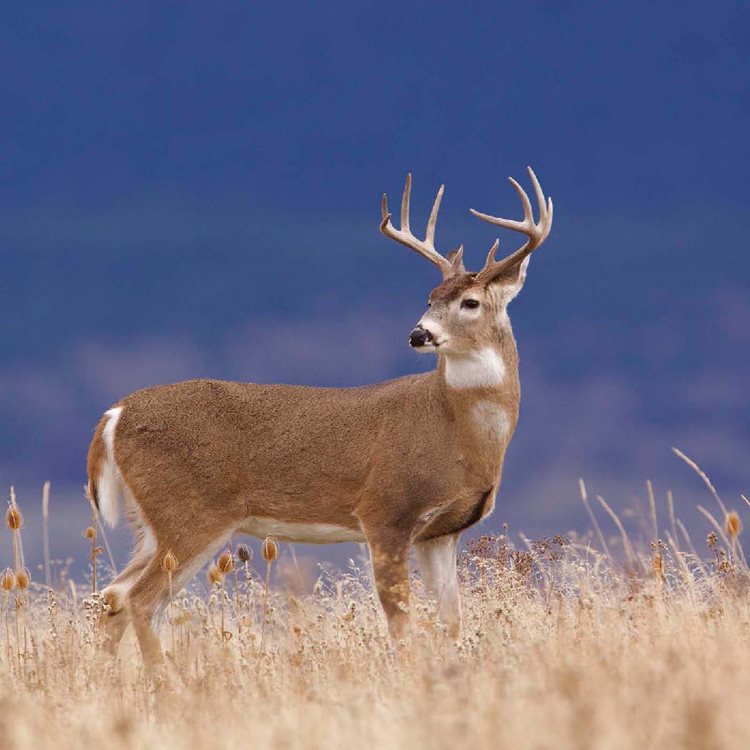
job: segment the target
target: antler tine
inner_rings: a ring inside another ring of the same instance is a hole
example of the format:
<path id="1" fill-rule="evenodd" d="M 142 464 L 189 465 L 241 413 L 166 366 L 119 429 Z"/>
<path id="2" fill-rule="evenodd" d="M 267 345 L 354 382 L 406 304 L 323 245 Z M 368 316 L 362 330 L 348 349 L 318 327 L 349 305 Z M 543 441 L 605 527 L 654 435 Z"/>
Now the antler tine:
<path id="1" fill-rule="evenodd" d="M 540 211 L 540 221 L 543 220 L 546 227 L 546 231 L 544 235 L 543 240 L 548 236 L 551 229 L 553 216 L 553 205 L 552 198 L 548 197 L 545 203 L 545 198 L 539 182 L 532 168 L 527 167 L 530 176 L 534 187 Z"/>
<path id="2" fill-rule="evenodd" d="M 551 230 L 553 214 L 552 198 L 545 199 L 541 186 L 533 170 L 527 167 L 533 185 L 538 205 L 539 215 L 539 223 L 535 222 L 532 208 L 528 195 L 518 182 L 510 176 L 509 180 L 518 194 L 523 206 L 524 216 L 523 222 L 497 217 L 470 209 L 473 215 L 487 222 L 525 234 L 529 238 L 525 244 L 510 255 L 496 262 L 494 258 L 495 245 L 491 250 L 484 267 L 477 277 L 480 281 L 487 283 L 521 261 L 544 242 Z"/>
<path id="3" fill-rule="evenodd" d="M 499 247 L 500 241 L 498 237 L 495 241 L 489 250 L 486 258 L 485 267 L 487 267 L 496 262 L 495 256 L 496 252 Z"/>
<path id="4" fill-rule="evenodd" d="M 527 194 L 520 185 L 513 177 L 509 177 L 509 180 L 518 194 L 522 202 L 524 213 L 524 222 L 533 222 L 533 213 L 530 201 Z"/>
<path id="5" fill-rule="evenodd" d="M 414 236 L 410 229 L 409 220 L 411 185 L 411 176 L 410 172 L 407 176 L 401 204 L 401 228 L 397 230 L 393 225 L 387 204 L 387 196 L 384 192 L 381 206 L 382 220 L 379 228 L 383 234 L 417 252 L 440 268 L 445 278 L 455 273 L 454 265 L 436 250 L 434 244 L 434 239 L 437 219 L 444 190 L 444 185 L 439 189 L 433 205 L 427 225 L 425 239 L 421 240 Z"/>
<path id="6" fill-rule="evenodd" d="M 534 188 L 536 197 L 540 212 L 540 219 L 542 219 L 546 212 L 546 201 L 541 186 L 535 173 L 529 165 L 527 169 Z"/>
<path id="7" fill-rule="evenodd" d="M 553 215 L 553 202 L 551 197 L 547 198 L 546 215 L 546 230 L 544 235 L 542 241 L 546 240 L 550 232 L 552 227 Z"/>
<path id="8" fill-rule="evenodd" d="M 410 212 L 410 200 L 412 177 L 411 173 L 407 173 L 405 185 L 402 197 L 401 210 L 401 231 L 410 232 L 409 214 Z"/>
<path id="9" fill-rule="evenodd" d="M 434 247 L 434 239 L 436 227 L 436 223 L 444 191 L 444 185 L 441 185 L 436 195 L 427 225 L 425 241 L 430 245 Z"/>
<path id="10" fill-rule="evenodd" d="M 456 250 L 449 253 L 447 257 L 451 264 L 453 272 L 454 273 L 465 270 L 463 263 L 463 256 L 464 248 L 461 244 Z"/>

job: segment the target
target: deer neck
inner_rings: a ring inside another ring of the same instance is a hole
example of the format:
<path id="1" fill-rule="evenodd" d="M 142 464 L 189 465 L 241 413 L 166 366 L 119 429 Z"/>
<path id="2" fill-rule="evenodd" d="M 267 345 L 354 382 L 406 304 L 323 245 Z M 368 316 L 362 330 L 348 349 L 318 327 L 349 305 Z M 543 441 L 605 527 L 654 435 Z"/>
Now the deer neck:
<path id="1" fill-rule="evenodd" d="M 520 397 L 517 348 L 509 324 L 499 328 L 496 336 L 483 347 L 473 352 L 460 355 L 440 355 L 437 370 L 438 383 L 452 417 L 471 453 L 496 457 L 507 446 L 516 424 Z"/>
<path id="2" fill-rule="evenodd" d="M 506 315 L 500 320 L 492 338 L 487 341 L 486 345 L 468 353 L 446 354 L 439 355 L 437 372 L 441 383 L 447 395 L 454 400 L 461 400 L 468 395 L 487 397 L 507 398 L 508 393 L 518 389 L 518 353 L 510 322 Z"/>
<path id="3" fill-rule="evenodd" d="M 438 369 L 447 392 L 456 396 L 479 391 L 491 394 L 502 389 L 508 373 L 508 363 L 500 347 L 491 344 L 469 353 L 461 354 L 441 355 Z"/>

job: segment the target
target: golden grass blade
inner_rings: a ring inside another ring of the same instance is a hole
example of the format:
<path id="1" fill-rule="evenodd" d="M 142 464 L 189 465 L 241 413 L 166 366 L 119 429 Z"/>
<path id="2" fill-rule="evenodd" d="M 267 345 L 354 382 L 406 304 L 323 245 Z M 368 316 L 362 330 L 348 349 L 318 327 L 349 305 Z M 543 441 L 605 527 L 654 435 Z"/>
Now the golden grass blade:
<path id="1" fill-rule="evenodd" d="M 49 539 L 49 503 L 51 482 L 45 481 L 43 485 L 42 504 L 43 530 L 43 545 L 44 563 L 45 585 L 49 590 L 51 587 L 50 546 Z"/>
<path id="2" fill-rule="evenodd" d="M 583 479 L 579 477 L 579 487 L 581 500 L 586 510 L 593 527 L 599 540 L 602 550 L 607 557 L 611 557 L 610 551 L 598 522 L 589 503 L 585 484 Z"/>
<path id="3" fill-rule="evenodd" d="M 697 463 L 676 447 L 672 447 L 672 451 L 696 472 L 710 491 L 717 503 L 722 513 L 723 518 L 727 516 L 727 509 L 709 478 L 697 464 Z"/>

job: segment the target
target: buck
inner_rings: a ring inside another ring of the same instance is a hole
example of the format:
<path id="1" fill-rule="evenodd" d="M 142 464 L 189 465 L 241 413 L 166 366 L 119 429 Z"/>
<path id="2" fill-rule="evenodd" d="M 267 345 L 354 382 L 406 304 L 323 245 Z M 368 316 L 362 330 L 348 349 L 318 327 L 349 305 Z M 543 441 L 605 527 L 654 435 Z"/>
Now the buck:
<path id="1" fill-rule="evenodd" d="M 108 612 L 103 618 L 111 648 L 115 649 L 129 620 L 133 623 L 145 661 L 160 658 L 161 650 L 151 624 L 168 599 L 168 582 L 161 563 L 170 549 L 179 561 L 175 583 L 183 586 L 234 534 L 271 535 L 288 542 L 324 543 L 354 541 L 368 543 L 376 587 L 392 636 L 400 638 L 408 621 L 409 588 L 408 561 L 412 546 L 426 588 L 435 603 L 438 617 L 453 636 L 459 632 L 461 617 L 456 565 L 459 536 L 492 512 L 501 479 L 505 453 L 517 423 L 520 394 L 517 350 L 506 308 L 524 284 L 530 253 L 544 242 L 552 226 L 553 206 L 529 167 L 540 216 L 536 222 L 527 193 L 510 177 L 522 203 L 524 218 L 520 222 L 471 211 L 478 219 L 525 234 L 526 242 L 509 256 L 496 261 L 497 240 L 478 274 L 465 271 L 462 246 L 446 256 L 437 251 L 433 240 L 444 187 L 438 191 L 422 241 L 411 232 L 409 218 L 411 175 L 407 177 L 401 205 L 401 228 L 395 229 L 383 195 L 381 233 L 423 256 L 441 270 L 443 281 L 429 294 L 428 308 L 408 338 L 416 352 L 438 355 L 436 370 L 363 387 L 329 388 L 198 380 L 146 388 L 125 397 L 106 412 L 96 427 L 88 456 L 88 494 L 108 525 L 117 523 L 119 498 L 123 496 L 138 541 L 131 561 L 103 593 Z"/>

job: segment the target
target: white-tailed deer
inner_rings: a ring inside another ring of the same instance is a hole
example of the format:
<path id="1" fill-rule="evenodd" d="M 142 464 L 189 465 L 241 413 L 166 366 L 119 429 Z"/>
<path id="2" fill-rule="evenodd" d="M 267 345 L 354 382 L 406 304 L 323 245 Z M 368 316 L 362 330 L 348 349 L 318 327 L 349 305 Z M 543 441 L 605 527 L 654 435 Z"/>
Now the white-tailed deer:
<path id="1" fill-rule="evenodd" d="M 443 186 L 435 199 L 424 240 L 416 239 L 409 226 L 410 175 L 407 179 L 401 207 L 401 229 L 394 227 L 383 195 L 381 232 L 436 264 L 444 279 L 430 294 L 428 308 L 408 339 L 415 351 L 438 354 L 437 370 L 363 387 L 327 388 L 197 380 L 146 388 L 125 397 L 105 413 L 97 426 L 88 454 L 89 495 L 110 526 L 118 520 L 118 496 L 123 495 L 138 538 L 132 561 L 103 593 L 110 612 L 104 618 L 113 647 L 118 643 L 130 615 L 146 660 L 161 653 L 151 622 L 167 601 L 168 582 L 161 563 L 170 549 L 178 559 L 177 584 L 184 585 L 234 534 L 269 535 L 291 542 L 368 542 L 376 586 L 392 635 L 400 636 L 408 616 L 408 556 L 413 544 L 426 588 L 436 602 L 438 617 L 456 634 L 461 622 L 455 557 L 460 534 L 492 512 L 501 477 L 505 452 L 516 426 L 520 396 L 517 350 L 506 308 L 523 286 L 529 256 L 549 235 L 554 210 L 529 167 L 540 216 L 536 223 L 526 192 L 511 178 L 523 204 L 524 220 L 515 222 L 472 211 L 479 219 L 526 234 L 527 242 L 504 260 L 495 260 L 496 240 L 480 273 L 465 272 L 461 248 L 445 257 L 435 249 L 434 234 Z"/>

